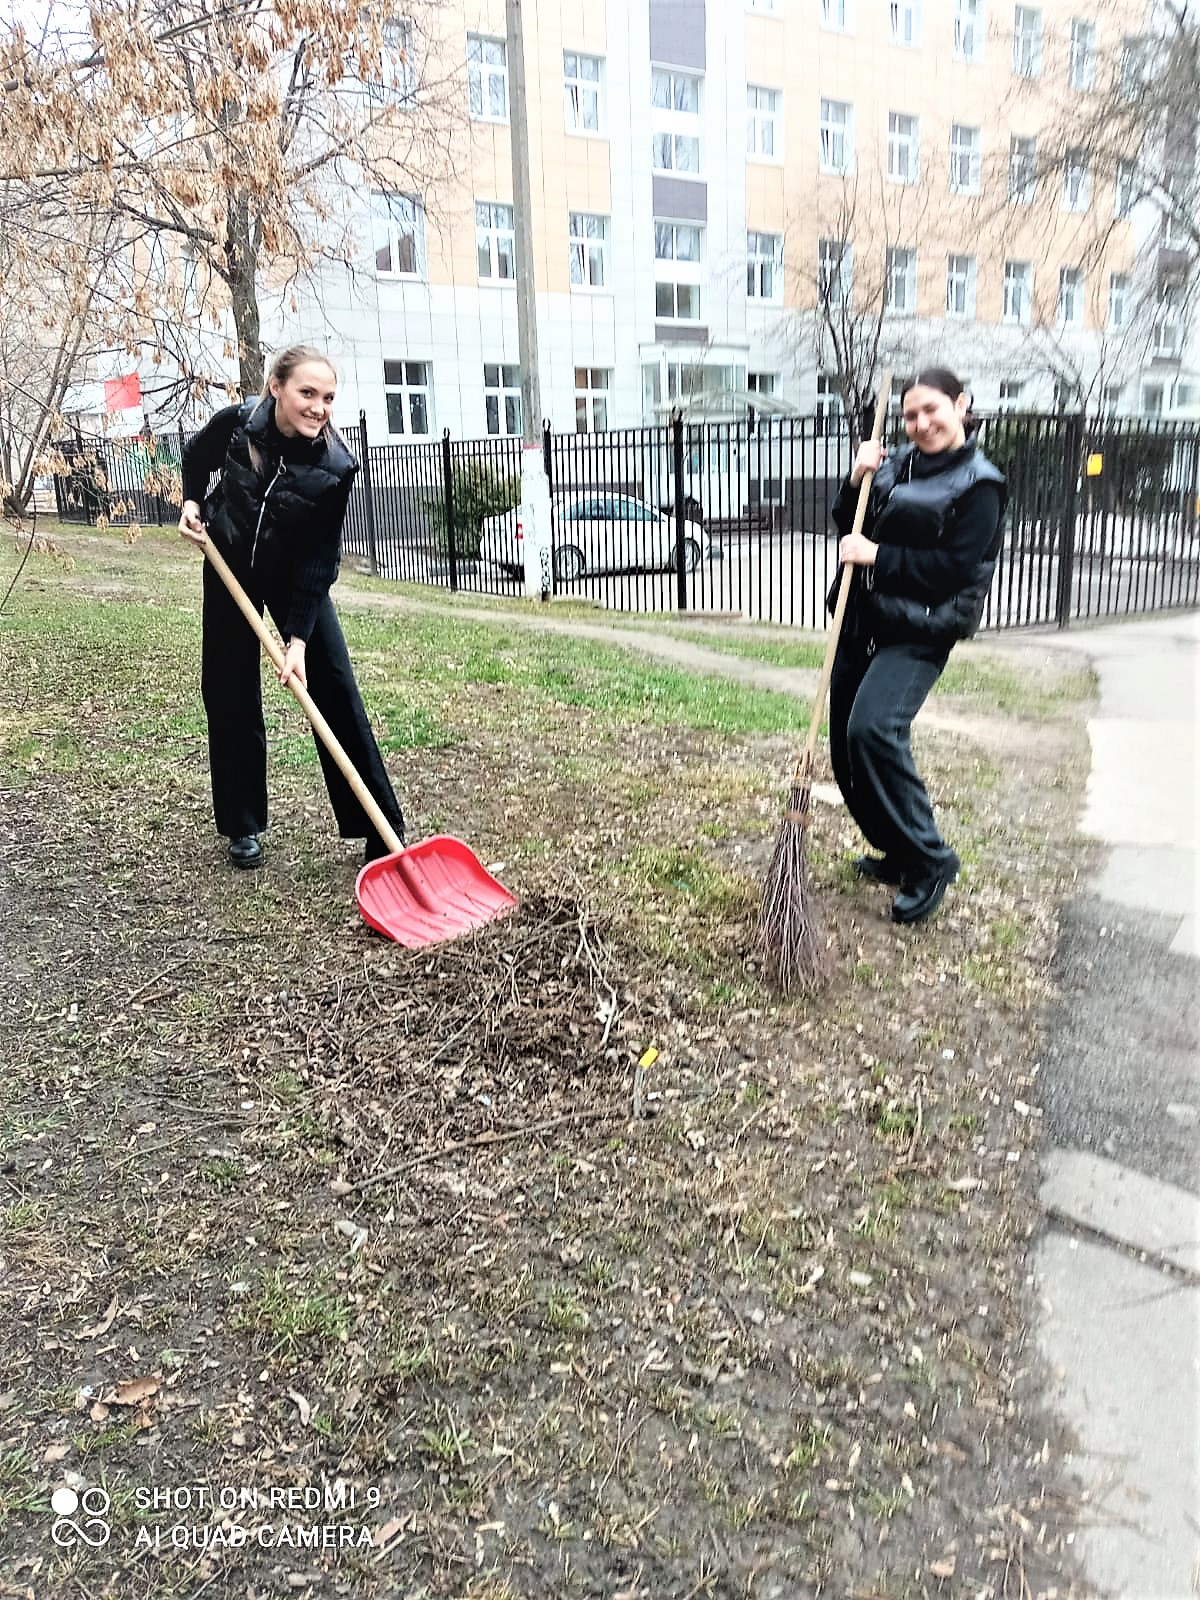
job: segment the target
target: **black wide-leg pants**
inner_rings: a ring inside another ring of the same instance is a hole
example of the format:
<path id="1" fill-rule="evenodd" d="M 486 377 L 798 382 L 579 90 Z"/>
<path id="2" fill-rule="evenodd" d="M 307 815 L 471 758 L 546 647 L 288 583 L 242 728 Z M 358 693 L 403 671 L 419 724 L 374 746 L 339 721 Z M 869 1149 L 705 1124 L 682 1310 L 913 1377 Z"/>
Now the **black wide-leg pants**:
<path id="1" fill-rule="evenodd" d="M 267 747 L 262 705 L 259 642 L 218 575 L 206 561 L 203 572 L 202 694 L 208 721 L 210 768 L 215 823 L 218 833 L 233 838 L 260 833 L 268 826 Z M 306 649 L 305 670 L 308 690 L 388 821 L 403 839 L 405 824 L 363 704 L 338 619 L 328 594 L 321 603 Z M 377 831 L 333 759 L 317 739 L 318 755 L 340 835 L 379 844 Z M 278 625 L 286 612 L 286 593 L 275 593 L 239 572 L 238 577 L 261 615 L 265 605 Z"/>
<path id="2" fill-rule="evenodd" d="M 912 722 L 943 670 L 950 651 L 944 647 L 910 644 L 888 645 L 869 655 L 864 644 L 843 638 L 836 655 L 830 683 L 829 732 L 833 772 L 848 809 L 869 843 L 896 862 L 906 877 L 920 877 L 942 865 L 951 854 L 938 829 L 925 786 L 916 769 L 910 742 Z"/>

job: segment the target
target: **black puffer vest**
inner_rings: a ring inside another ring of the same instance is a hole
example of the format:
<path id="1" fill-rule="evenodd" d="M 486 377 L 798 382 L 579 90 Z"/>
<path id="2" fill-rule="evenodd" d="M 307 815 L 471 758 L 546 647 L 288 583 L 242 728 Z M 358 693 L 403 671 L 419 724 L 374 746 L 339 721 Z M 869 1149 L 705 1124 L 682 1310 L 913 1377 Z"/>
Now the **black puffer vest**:
<path id="1" fill-rule="evenodd" d="M 944 537 L 963 498 L 979 483 L 991 482 L 1001 489 L 1001 514 L 995 538 L 986 550 L 974 577 L 961 590 L 932 606 L 911 597 L 876 591 L 868 576 L 862 596 L 863 622 L 878 642 L 943 644 L 947 646 L 972 636 L 978 629 L 1000 550 L 1007 485 L 1003 476 L 973 442 L 967 450 L 953 452 L 956 459 L 943 470 L 928 471 L 929 457 L 919 458 L 914 445 L 886 458 L 872 484 L 870 505 L 875 519 L 871 536 L 879 544 L 903 545 L 909 548 L 933 548 Z M 919 475 L 913 469 L 919 459 L 926 470 Z"/>
<path id="2" fill-rule="evenodd" d="M 205 508 L 205 521 L 219 548 L 238 564 L 259 574 L 281 577 L 290 572 L 314 526 L 314 508 L 325 495 L 358 471 L 358 463 L 336 431 L 329 425 L 316 440 L 282 439 L 273 425 L 274 399 L 266 397 L 245 402 L 244 416 L 230 438 L 223 470 Z M 340 540 L 340 528 L 330 536 Z"/>

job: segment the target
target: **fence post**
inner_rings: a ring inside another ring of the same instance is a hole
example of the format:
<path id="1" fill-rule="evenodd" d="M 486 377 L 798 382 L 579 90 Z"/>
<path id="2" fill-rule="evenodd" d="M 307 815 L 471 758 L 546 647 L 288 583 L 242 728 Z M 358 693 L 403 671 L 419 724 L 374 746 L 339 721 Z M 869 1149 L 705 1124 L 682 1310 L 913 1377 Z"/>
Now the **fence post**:
<path id="1" fill-rule="evenodd" d="M 681 412 L 677 410 L 671 420 L 672 471 L 673 479 L 675 534 L 675 559 L 677 608 L 681 612 L 686 611 L 688 602 L 686 575 L 683 418 Z"/>
<path id="2" fill-rule="evenodd" d="M 1059 629 L 1067 629 L 1071 620 L 1075 562 L 1076 527 L 1079 493 L 1079 481 L 1086 422 L 1084 413 L 1080 412 L 1067 419 L 1064 442 L 1062 510 L 1058 538 L 1058 567 L 1056 601 L 1056 624 Z"/>
<path id="3" fill-rule="evenodd" d="M 451 442 L 450 429 L 444 428 L 442 442 L 442 460 L 444 505 L 449 575 L 449 586 L 452 593 L 457 592 L 458 584 L 457 549 L 455 528 Z"/>
<path id="4" fill-rule="evenodd" d="M 554 557 L 557 530 L 555 526 L 553 510 L 554 476 L 553 472 L 552 427 L 550 419 L 543 419 L 543 455 L 544 469 L 551 498 L 550 541 L 550 573 L 551 595 L 558 595 L 559 585 Z"/>
<path id="5" fill-rule="evenodd" d="M 365 503 L 365 513 L 368 542 L 368 552 L 372 576 L 379 576 L 379 570 L 374 495 L 367 424 L 365 410 L 359 409 L 359 451 Z"/>

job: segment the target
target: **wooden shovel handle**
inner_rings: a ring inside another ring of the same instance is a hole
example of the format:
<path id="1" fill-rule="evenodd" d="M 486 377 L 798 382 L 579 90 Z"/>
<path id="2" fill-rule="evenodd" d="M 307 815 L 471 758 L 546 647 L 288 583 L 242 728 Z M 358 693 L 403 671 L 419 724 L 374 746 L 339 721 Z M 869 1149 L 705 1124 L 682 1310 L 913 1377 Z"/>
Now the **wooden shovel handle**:
<path id="1" fill-rule="evenodd" d="M 808 737 L 795 769 L 792 786 L 803 787 L 809 781 L 813 768 L 821 721 L 855 568 L 849 562 L 842 565 L 839 588 L 816 695 L 814 699 Z M 881 440 L 891 389 L 891 372 L 885 370 L 881 377 L 870 439 L 877 444 Z M 852 534 L 862 533 L 874 471 L 867 471 L 861 480 L 852 528 Z"/>
<path id="2" fill-rule="evenodd" d="M 287 686 L 305 713 L 314 731 L 333 759 L 391 853 L 398 853 L 405 847 L 368 789 L 330 726 L 306 689 L 293 674 Z M 284 664 L 284 652 L 221 554 L 206 535 L 203 547 L 205 556 L 224 583 L 233 599 L 249 623 L 276 669 L 281 671 Z"/>

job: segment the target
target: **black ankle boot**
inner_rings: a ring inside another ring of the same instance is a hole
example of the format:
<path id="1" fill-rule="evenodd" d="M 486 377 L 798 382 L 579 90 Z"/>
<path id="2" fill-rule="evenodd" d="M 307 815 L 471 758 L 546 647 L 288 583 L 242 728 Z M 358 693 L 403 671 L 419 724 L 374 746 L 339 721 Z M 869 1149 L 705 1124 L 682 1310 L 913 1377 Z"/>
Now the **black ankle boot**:
<path id="1" fill-rule="evenodd" d="M 231 839 L 229 845 L 229 860 L 234 867 L 241 869 L 252 869 L 261 866 L 263 853 L 259 838 L 253 834 Z"/>

